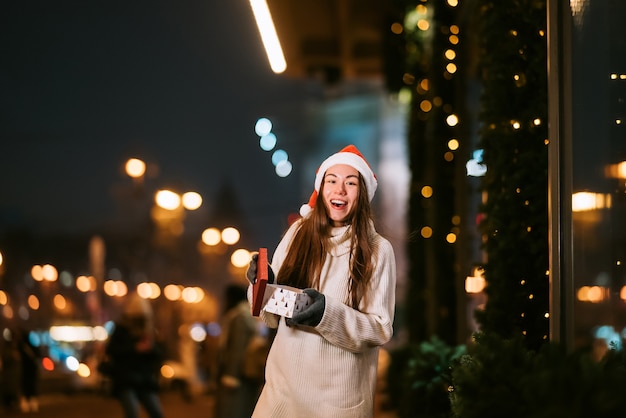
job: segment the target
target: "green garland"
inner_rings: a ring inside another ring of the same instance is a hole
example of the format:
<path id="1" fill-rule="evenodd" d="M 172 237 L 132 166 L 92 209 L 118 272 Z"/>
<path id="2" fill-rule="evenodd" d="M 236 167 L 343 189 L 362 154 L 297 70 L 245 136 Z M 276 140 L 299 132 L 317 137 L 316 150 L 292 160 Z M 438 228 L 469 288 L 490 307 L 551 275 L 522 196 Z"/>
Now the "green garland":
<path id="1" fill-rule="evenodd" d="M 467 117 L 462 107 L 465 102 L 464 79 L 471 60 L 477 59 L 478 75 L 481 83 L 479 148 L 483 149 L 483 159 L 488 171 L 481 181 L 480 190 L 486 198 L 480 209 L 484 216 L 479 228 L 484 238 L 483 245 L 488 261 L 485 266 L 487 305 L 477 316 L 483 331 L 495 333 L 505 338 L 522 334 L 530 348 L 537 348 L 547 341 L 549 325 L 548 306 L 547 127 L 546 0 L 510 0 L 499 2 L 488 0 L 468 0 L 460 2 L 465 8 L 453 7 L 444 0 L 398 0 L 406 11 L 403 43 L 405 68 L 403 80 L 412 93 L 408 143 L 411 174 L 409 206 L 409 292 L 406 310 L 410 340 L 421 341 L 437 334 L 450 343 L 455 342 L 456 324 L 455 281 L 458 275 L 459 245 L 445 243 L 445 235 L 455 228 L 450 221 L 455 215 L 466 215 L 454 192 L 459 186 L 458 171 L 464 163 L 463 156 L 469 154 L 467 124 L 456 127 L 447 126 L 446 117 L 452 113 Z M 462 20 L 468 24 L 461 31 L 456 49 L 467 54 L 470 39 L 477 39 L 478 57 L 469 57 L 463 60 L 458 73 L 446 76 L 444 53 L 450 46 L 448 29 Z M 454 137 L 459 138 L 460 146 L 451 161 L 444 160 L 447 140 Z M 419 30 L 416 23 L 422 17 L 430 22 L 429 30 Z M 433 187 L 433 197 L 424 197 L 420 191 L 424 185 Z M 427 238 L 421 234 L 423 226 L 432 227 L 432 236 Z M 426 99 L 433 107 L 426 111 L 421 105 Z M 421 87 L 422 80 L 428 80 L 427 89 Z M 400 47 L 397 42 L 392 48 L 396 52 Z"/>
<path id="2" fill-rule="evenodd" d="M 524 0 L 498 2 L 479 0 L 477 9 L 479 13 L 480 67 L 482 82 L 480 147 L 484 150 L 483 160 L 488 170 L 481 183 L 481 188 L 487 198 L 481 209 L 485 216 L 479 227 L 485 238 L 484 248 L 488 258 L 485 268 L 487 302 L 485 310 L 478 313 L 477 317 L 484 332 L 493 332 L 507 339 L 522 334 L 528 347 L 536 349 L 548 340 L 549 323 L 548 308 L 549 286 L 548 273 L 547 154 L 547 78 L 546 1 Z"/>

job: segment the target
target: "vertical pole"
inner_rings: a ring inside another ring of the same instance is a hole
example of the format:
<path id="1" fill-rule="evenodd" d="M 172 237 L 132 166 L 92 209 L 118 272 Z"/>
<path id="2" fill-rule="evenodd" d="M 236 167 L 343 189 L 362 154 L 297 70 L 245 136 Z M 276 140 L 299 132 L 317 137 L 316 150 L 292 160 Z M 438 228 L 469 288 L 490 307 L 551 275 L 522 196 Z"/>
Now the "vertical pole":
<path id="1" fill-rule="evenodd" d="M 572 94 L 571 57 L 571 14 L 569 10 L 569 3 L 558 0 L 547 0 L 548 24 L 548 81 L 549 145 L 548 195 L 550 258 L 550 340 L 564 344 L 569 350 L 573 349 L 574 341 L 573 334 L 574 314 L 573 309 L 574 295 L 572 259 L 573 250 L 572 221 L 572 151 L 571 98 Z"/>

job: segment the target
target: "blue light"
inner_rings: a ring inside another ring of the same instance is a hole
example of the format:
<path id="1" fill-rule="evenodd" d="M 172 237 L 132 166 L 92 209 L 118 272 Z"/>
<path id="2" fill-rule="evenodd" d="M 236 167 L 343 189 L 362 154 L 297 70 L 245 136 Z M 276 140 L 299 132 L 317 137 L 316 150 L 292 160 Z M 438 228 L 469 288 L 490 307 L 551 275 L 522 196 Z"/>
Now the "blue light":
<path id="1" fill-rule="evenodd" d="M 288 154 L 283 150 L 279 149 L 274 152 L 272 156 L 272 163 L 275 167 L 276 166 L 282 161 L 288 160 Z"/>
<path id="2" fill-rule="evenodd" d="M 264 151 L 268 151 L 272 150 L 275 146 L 277 142 L 277 138 L 276 137 L 273 133 L 268 133 L 260 138 L 260 146 Z"/>

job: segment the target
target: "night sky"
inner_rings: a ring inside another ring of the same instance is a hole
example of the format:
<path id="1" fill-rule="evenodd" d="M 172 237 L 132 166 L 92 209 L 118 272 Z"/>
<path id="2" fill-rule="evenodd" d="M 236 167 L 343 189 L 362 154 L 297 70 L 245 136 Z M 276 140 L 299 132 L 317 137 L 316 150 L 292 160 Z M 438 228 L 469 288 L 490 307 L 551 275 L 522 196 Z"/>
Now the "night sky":
<path id="1" fill-rule="evenodd" d="M 120 1 L 32 1 L 5 2 L 0 18 L 0 230 L 23 225 L 39 232 L 68 233 L 117 227 L 130 219 L 125 211 L 134 198 L 132 181 L 123 172 L 123 163 L 130 157 L 142 158 L 149 166 L 144 190 L 169 186 L 181 192 L 193 190 L 201 193 L 206 201 L 197 216 L 203 223 L 217 208 L 216 195 L 226 185 L 232 186 L 239 205 L 259 241 L 277 240 L 289 211 L 296 212 L 309 191 L 300 190 L 297 161 L 305 135 L 303 117 L 306 103 L 316 99 L 319 87 L 309 81 L 291 79 L 271 73 L 247 0 L 171 1 L 144 0 Z M 295 171 L 289 178 L 277 178 L 268 153 L 260 150 L 253 125 L 258 117 L 271 117 L 280 148 L 290 151 Z M 274 236 L 262 236 L 271 230 Z"/>

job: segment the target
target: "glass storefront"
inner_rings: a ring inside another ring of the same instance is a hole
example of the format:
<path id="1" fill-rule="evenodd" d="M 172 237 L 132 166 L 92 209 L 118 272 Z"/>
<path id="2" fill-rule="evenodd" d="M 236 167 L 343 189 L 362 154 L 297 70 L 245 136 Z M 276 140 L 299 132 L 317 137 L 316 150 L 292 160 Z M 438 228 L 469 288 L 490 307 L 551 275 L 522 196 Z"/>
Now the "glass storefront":
<path id="1" fill-rule="evenodd" d="M 622 26 L 626 16 L 626 3 L 622 0 L 570 0 L 569 4 L 561 1 L 549 1 L 550 113 L 551 168 L 550 193 L 552 260 L 552 337 L 565 342 L 572 348 L 592 347 L 600 352 L 613 344 L 619 349 L 626 334 L 626 176 L 626 37 Z"/>

